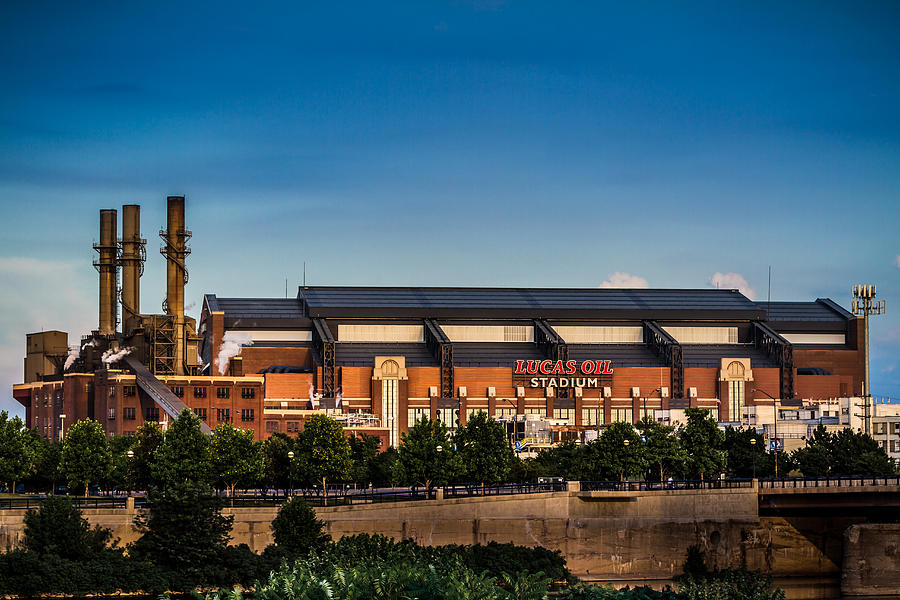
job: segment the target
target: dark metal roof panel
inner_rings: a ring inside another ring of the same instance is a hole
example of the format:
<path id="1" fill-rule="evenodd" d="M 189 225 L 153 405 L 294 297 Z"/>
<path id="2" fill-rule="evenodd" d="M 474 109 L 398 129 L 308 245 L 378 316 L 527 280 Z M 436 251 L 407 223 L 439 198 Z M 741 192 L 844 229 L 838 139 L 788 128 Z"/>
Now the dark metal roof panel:
<path id="1" fill-rule="evenodd" d="M 721 358 L 749 358 L 751 362 L 751 368 L 773 368 L 779 366 L 766 353 L 750 344 L 724 344 L 716 345 L 682 344 L 683 352 L 683 363 L 685 367 L 721 367 Z"/>
<path id="2" fill-rule="evenodd" d="M 453 344 L 453 358 L 455 366 L 466 367 L 514 367 L 516 360 L 541 360 L 546 358 L 533 343 L 521 342 L 498 342 L 494 343 L 474 342 L 458 342 Z"/>
<path id="3" fill-rule="evenodd" d="M 698 290 L 625 289 L 479 288 L 367 287 L 307 287 L 300 289 L 299 296 L 307 306 L 311 317 L 340 317 L 367 316 L 374 317 L 429 316 L 447 318 L 546 318 L 637 319 L 660 318 L 711 319 L 729 318 L 739 320 L 764 318 L 764 310 L 735 290 L 702 289 Z"/>
<path id="4" fill-rule="evenodd" d="M 663 367 L 667 364 L 656 355 L 644 344 L 568 344 L 569 358 L 580 362 L 586 360 L 611 360 L 613 368 L 617 367 Z"/>
<path id="5" fill-rule="evenodd" d="M 224 311 L 229 318 L 256 318 L 279 319 L 301 319 L 305 317 L 301 304 L 296 298 L 216 298 L 219 310 Z"/>
<path id="6" fill-rule="evenodd" d="M 835 304 L 830 303 L 843 312 L 843 315 L 827 303 L 818 300 L 814 302 L 775 302 L 769 303 L 761 302 L 757 303 L 764 311 L 768 308 L 769 321 L 777 322 L 782 321 L 798 322 L 813 321 L 844 323 L 853 316 Z"/>
<path id="7" fill-rule="evenodd" d="M 422 343 L 376 343 L 354 342 L 337 342 L 335 346 L 335 364 L 339 366 L 362 366 L 373 367 L 375 356 L 404 356 L 406 360 L 406 366 L 439 366 L 429 351 L 426 345 Z"/>

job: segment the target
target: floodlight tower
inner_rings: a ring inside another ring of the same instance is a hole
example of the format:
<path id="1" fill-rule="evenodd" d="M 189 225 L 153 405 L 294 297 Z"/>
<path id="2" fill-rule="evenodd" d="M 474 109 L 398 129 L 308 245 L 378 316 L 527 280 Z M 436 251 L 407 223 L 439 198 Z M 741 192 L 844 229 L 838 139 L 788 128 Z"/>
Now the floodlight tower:
<path id="1" fill-rule="evenodd" d="M 851 287 L 852 302 L 851 303 L 852 313 L 858 316 L 863 316 L 865 333 L 865 370 L 863 396 L 864 406 L 864 416 L 865 434 L 869 434 L 869 415 L 871 400 L 869 365 L 869 316 L 885 314 L 885 300 L 876 301 L 876 285 L 872 285 L 856 285 Z"/>

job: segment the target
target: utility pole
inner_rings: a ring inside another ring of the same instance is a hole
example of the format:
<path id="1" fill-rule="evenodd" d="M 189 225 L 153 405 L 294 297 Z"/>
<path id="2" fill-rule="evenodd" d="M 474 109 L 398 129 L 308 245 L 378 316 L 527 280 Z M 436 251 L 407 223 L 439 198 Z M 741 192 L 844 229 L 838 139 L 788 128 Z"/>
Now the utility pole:
<path id="1" fill-rule="evenodd" d="M 884 300 L 879 301 L 875 300 L 876 294 L 876 285 L 856 285 L 851 287 L 851 312 L 855 315 L 863 317 L 865 333 L 865 372 L 862 392 L 864 405 L 863 410 L 865 433 L 870 435 L 870 409 L 871 401 L 869 355 L 869 315 L 880 315 L 885 313 L 886 304 Z"/>

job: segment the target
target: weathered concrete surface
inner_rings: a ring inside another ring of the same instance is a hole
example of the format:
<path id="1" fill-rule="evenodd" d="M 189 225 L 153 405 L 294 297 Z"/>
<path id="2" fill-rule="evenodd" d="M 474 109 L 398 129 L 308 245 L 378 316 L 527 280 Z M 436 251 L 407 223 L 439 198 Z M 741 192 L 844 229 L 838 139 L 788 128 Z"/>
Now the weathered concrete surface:
<path id="1" fill-rule="evenodd" d="M 574 574 L 586 579 L 624 584 L 639 582 L 665 583 L 680 572 L 689 546 L 698 544 L 714 567 L 746 565 L 770 573 L 792 598 L 826 598 L 839 596 L 842 532 L 851 523 L 759 517 L 756 489 L 736 490 L 674 490 L 643 492 L 567 492 L 319 508 L 317 513 L 333 537 L 363 533 L 376 533 L 429 545 L 486 543 L 492 540 L 561 550 Z M 232 543 L 245 543 L 258 552 L 272 542 L 270 524 L 277 511 L 276 507 L 230 509 L 225 512 L 236 515 Z M 84 510 L 89 522 L 111 528 L 124 545 L 137 537 L 131 526 L 135 512 L 123 510 Z M 23 511 L 1 511 L 0 516 L 0 547 L 9 548 L 20 540 Z M 859 552 L 865 557 L 865 548 L 861 543 Z"/>
<path id="2" fill-rule="evenodd" d="M 844 565 L 841 581 L 842 596 L 849 598 L 865 597 L 890 598 L 900 598 L 900 524 L 869 524 L 853 525 L 846 530 L 844 538 Z"/>

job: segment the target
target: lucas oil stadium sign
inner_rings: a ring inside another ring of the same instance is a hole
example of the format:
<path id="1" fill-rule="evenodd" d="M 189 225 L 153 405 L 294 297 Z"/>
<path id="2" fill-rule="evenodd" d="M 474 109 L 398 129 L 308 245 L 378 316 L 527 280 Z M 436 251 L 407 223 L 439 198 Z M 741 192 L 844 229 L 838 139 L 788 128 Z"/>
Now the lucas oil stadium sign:
<path id="1" fill-rule="evenodd" d="M 609 376 L 613 374 L 610 360 L 589 360 L 579 363 L 574 360 L 563 361 L 543 360 L 517 360 L 514 372 L 515 377 L 532 376 L 527 380 L 531 388 L 550 388 L 554 387 L 567 388 L 597 388 L 602 385 L 601 376 Z"/>

